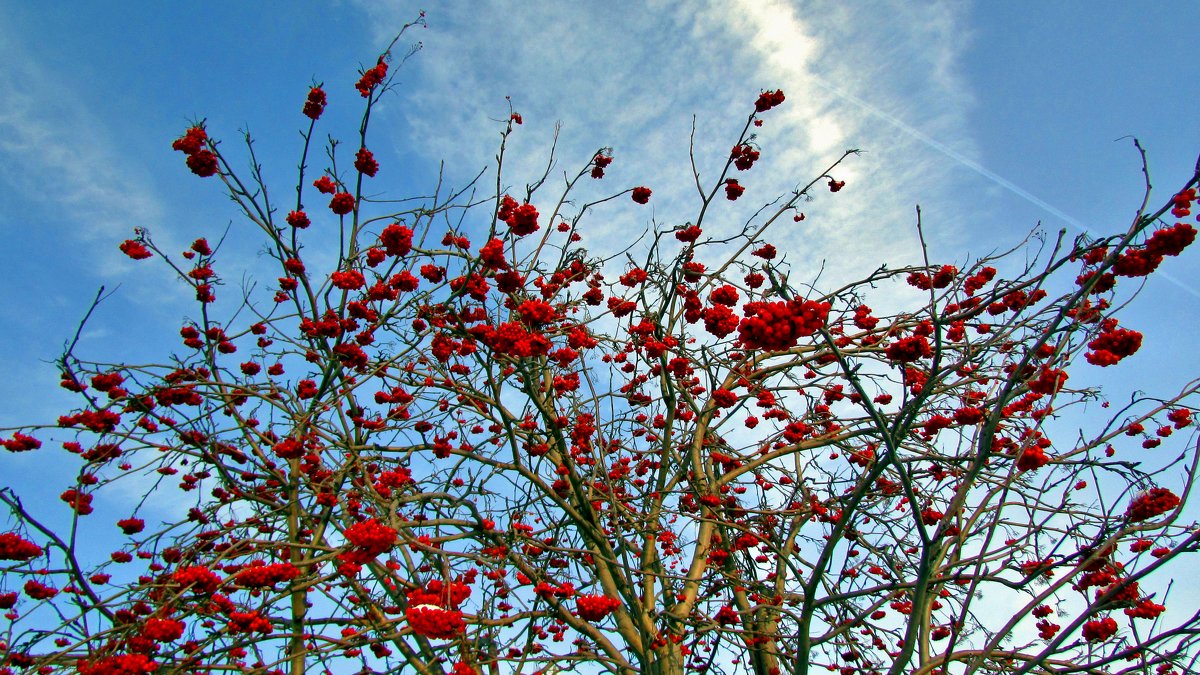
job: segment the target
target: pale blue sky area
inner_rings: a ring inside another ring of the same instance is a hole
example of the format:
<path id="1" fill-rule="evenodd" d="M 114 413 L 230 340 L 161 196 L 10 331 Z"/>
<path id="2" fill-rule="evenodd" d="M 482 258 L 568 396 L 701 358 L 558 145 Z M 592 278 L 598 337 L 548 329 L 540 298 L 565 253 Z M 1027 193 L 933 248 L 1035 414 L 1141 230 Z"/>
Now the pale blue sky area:
<path id="1" fill-rule="evenodd" d="M 508 94 L 526 120 L 512 146 L 514 175 L 543 165 L 555 121 L 564 125 L 559 147 L 564 168 L 579 168 L 600 146 L 613 146 L 617 159 L 609 174 L 615 188 L 645 184 L 654 188 L 653 216 L 666 227 L 685 222 L 695 209 L 686 154 L 691 115 L 696 114 L 701 163 L 725 155 L 760 89 L 783 88 L 788 100 L 763 130 L 763 154 L 776 168 L 750 177 L 745 207 L 749 210 L 813 176 L 846 147 L 866 150 L 840 174 L 849 184 L 839 199 L 814 202 L 807 225 L 775 239 L 800 271 L 826 261 L 831 278 L 867 273 L 883 261 L 916 263 L 913 206 L 921 203 L 937 261 L 959 262 L 1016 241 L 1040 220 L 1052 230 L 1078 223 L 1107 233 L 1126 226 L 1141 200 L 1140 162 L 1127 136 L 1138 135 L 1147 148 L 1160 203 L 1189 175 L 1200 147 L 1195 109 L 1200 83 L 1191 71 L 1200 6 L 1193 2 L 891 2 L 429 3 L 428 27 L 412 33 L 426 48 L 405 67 L 400 89 L 373 117 L 373 146 L 384 168 L 373 185 L 397 197 L 427 189 L 441 159 L 452 181 L 474 174 L 493 158 Z M 191 176 L 169 143 L 201 117 L 235 158 L 239 129 L 250 128 L 277 195 L 289 197 L 299 150 L 300 106 L 312 81 L 324 81 L 331 103 L 316 132 L 352 141 L 362 109 L 353 82 L 420 6 L 410 2 L 0 2 L 0 237 L 0 330 L 3 336 L 0 426 L 54 418 L 75 402 L 59 388 L 52 363 L 100 285 L 122 288 L 99 309 L 79 348 L 93 359 L 162 361 L 176 346 L 179 322 L 194 309 L 182 287 L 148 262 L 134 265 L 115 248 L 137 225 L 180 248 L 199 235 L 217 239 L 230 223 L 229 270 L 252 265 L 257 247 L 214 182 Z M 1127 322 L 1148 334 L 1135 371 L 1178 385 L 1177 355 L 1195 353 L 1200 277 L 1190 255 L 1163 265 L 1175 282 L 1154 278 Z M 648 226 L 648 211 L 629 210 L 629 222 L 608 222 L 595 235 L 597 249 Z M 11 476 L 35 476 L 36 459 L 5 457 Z"/>

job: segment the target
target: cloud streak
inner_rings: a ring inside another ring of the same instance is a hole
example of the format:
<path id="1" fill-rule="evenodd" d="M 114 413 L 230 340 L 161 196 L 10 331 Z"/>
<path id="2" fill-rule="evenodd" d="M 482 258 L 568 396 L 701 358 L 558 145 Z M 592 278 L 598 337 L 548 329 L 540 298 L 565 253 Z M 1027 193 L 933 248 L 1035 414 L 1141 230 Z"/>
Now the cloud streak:
<path id="1" fill-rule="evenodd" d="M 6 93 L 5 105 L 0 110 L 0 179 L 13 191 L 24 196 L 32 203 L 45 205 L 46 211 L 78 225 L 65 233 L 79 242 L 110 242 L 120 236 L 128 236 L 134 226 L 147 226 L 161 220 L 165 209 L 146 186 L 141 172 L 125 161 L 105 132 L 105 126 L 71 92 L 53 84 L 59 80 L 23 50 L 12 34 L 0 35 L 0 85 Z M 121 259 L 115 254 L 105 256 L 104 272 L 114 272 Z"/>
<path id="2" fill-rule="evenodd" d="M 543 168 L 555 121 L 564 120 L 557 172 L 575 171 L 602 145 L 613 144 L 617 159 L 603 184 L 585 185 L 580 199 L 641 184 L 654 188 L 653 217 L 660 227 L 673 227 L 694 218 L 698 203 L 688 155 L 693 112 L 696 116 L 695 149 L 703 180 L 711 186 L 760 90 L 783 88 L 789 97 L 784 106 L 768 114 L 759 135 L 764 160 L 752 171 L 736 175 L 749 189 L 738 203 L 719 202 L 707 224 L 713 232 L 732 232 L 762 204 L 805 183 L 848 147 L 868 151 L 838 171 L 849 187 L 835 198 L 821 191 L 806 209 L 806 225 L 768 234 L 800 271 L 824 268 L 827 281 L 847 280 L 882 262 L 910 263 L 920 259 L 912 214 L 918 200 L 929 218 L 929 232 L 951 249 L 964 235 L 955 223 L 978 208 L 961 198 L 963 181 L 975 180 L 955 165 L 973 161 L 974 147 L 965 129 L 972 99 L 955 66 L 969 39 L 960 10 L 948 3 L 912 8 L 900 1 L 846 7 L 784 2 L 728 3 L 713 1 L 678 5 L 659 1 L 631 7 L 547 4 L 535 12 L 513 12 L 501 4 L 447 3 L 431 13 L 425 52 L 411 63 L 418 73 L 399 100 L 391 100 L 389 122 L 404 133 L 402 146 L 471 175 L 495 154 L 507 94 L 527 120 L 510 144 L 505 184 L 519 188 Z M 602 214 L 607 226 L 584 232 L 588 247 L 614 248 L 650 225 L 648 211 L 616 204 Z M 410 18 L 376 3 L 357 4 L 379 31 L 372 40 L 386 45 L 391 28 Z M 896 128 L 925 132 L 896 134 Z M 934 137 L 955 141 L 930 144 Z"/>

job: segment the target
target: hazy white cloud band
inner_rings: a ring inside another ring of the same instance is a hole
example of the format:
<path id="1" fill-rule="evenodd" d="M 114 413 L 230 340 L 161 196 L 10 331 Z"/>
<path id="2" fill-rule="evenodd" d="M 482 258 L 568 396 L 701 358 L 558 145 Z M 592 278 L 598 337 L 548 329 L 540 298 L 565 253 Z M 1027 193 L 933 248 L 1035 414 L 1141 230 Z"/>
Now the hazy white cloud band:
<path id="1" fill-rule="evenodd" d="M 510 144 L 506 184 L 518 187 L 541 172 L 556 121 L 565 122 L 559 145 L 559 174 L 578 169 L 599 146 L 613 145 L 617 158 L 602 186 L 609 191 L 643 183 L 655 189 L 653 214 L 660 226 L 675 226 L 695 216 L 697 201 L 687 153 L 693 113 L 696 117 L 696 153 L 702 175 L 711 185 L 760 89 L 784 89 L 786 105 L 769 113 L 759 136 L 764 158 L 754 169 L 737 177 L 749 188 L 739 203 L 722 202 L 709 221 L 710 228 L 738 227 L 756 208 L 813 177 L 846 148 L 865 150 L 838 171 L 849 187 L 837 196 L 819 192 L 804 226 L 768 235 L 800 270 L 826 264 L 826 275 L 842 279 L 868 271 L 879 263 L 914 263 L 918 258 L 913 206 L 922 204 L 929 231 L 951 251 L 964 236 L 961 228 L 977 207 L 961 197 L 960 181 L 973 179 L 956 165 L 975 154 L 965 124 L 973 100 L 955 65 L 969 40 L 960 7 L 949 2 L 921 5 L 892 1 L 838 6 L 777 1 L 766 2 L 549 3 L 532 12 L 504 3 L 443 2 L 429 14 L 430 29 L 416 36 L 426 47 L 414 63 L 413 85 L 389 105 L 397 108 L 391 117 L 408 148 L 417 147 L 465 176 L 479 170 L 495 153 L 507 95 L 527 121 Z M 625 242 L 649 225 L 649 212 L 631 207 L 584 235 L 593 246 L 599 229 L 614 242 Z M 383 45 L 407 18 L 406 9 L 360 2 Z M 919 134 L 898 133 L 894 124 L 880 124 L 880 110 L 892 121 Z M 951 139 L 936 146 L 925 142 L 931 138 Z"/>

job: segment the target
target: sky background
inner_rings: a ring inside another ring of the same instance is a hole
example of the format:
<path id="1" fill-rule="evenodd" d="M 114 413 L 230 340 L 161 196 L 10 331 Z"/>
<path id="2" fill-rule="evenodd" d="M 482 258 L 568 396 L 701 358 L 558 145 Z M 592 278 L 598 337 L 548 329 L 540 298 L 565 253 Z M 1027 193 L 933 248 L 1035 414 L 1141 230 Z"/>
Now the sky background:
<path id="1" fill-rule="evenodd" d="M 712 181 L 761 89 L 782 88 L 788 102 L 769 114 L 759 138 L 764 160 L 742 178 L 747 196 L 712 215 L 709 228 L 735 228 L 759 206 L 814 177 L 846 148 L 864 150 L 835 174 L 848 185 L 835 199 L 819 190 L 804 222 L 772 235 L 801 279 L 846 280 L 880 266 L 919 263 L 913 208 L 920 203 L 933 262 L 958 264 L 1016 243 L 1040 222 L 1048 231 L 1123 231 L 1141 202 L 1144 181 L 1132 136 L 1144 143 L 1160 204 L 1190 175 L 1200 144 L 1193 102 L 1200 99 L 1200 81 L 1192 75 L 1197 3 L 1051 2 L 894 2 L 430 2 L 427 27 L 404 37 L 425 45 L 400 73 L 400 87 L 372 117 L 372 147 L 383 168 L 371 186 L 395 198 L 429 191 L 443 160 L 448 182 L 459 185 L 491 163 L 510 101 L 526 120 L 509 145 L 508 182 L 519 188 L 544 166 L 556 123 L 561 122 L 558 174 L 582 167 L 599 147 L 612 147 L 616 160 L 596 193 L 646 184 L 655 190 L 650 208 L 614 207 L 584 235 L 595 252 L 615 249 L 653 225 L 672 228 L 695 216 L 697 203 L 688 161 L 688 135 L 695 115 L 698 165 Z M 406 2 L 31 3 L 0 0 L 0 252 L 1 426 L 52 420 L 75 403 L 58 385 L 54 362 L 100 286 L 118 290 L 96 312 L 80 343 L 80 355 L 97 360 L 160 362 L 178 345 L 177 328 L 193 309 L 187 289 L 152 263 L 129 262 L 116 248 L 140 226 L 171 251 L 199 236 L 231 238 L 219 259 L 224 274 L 256 267 L 259 245 L 213 181 L 193 177 L 169 144 L 202 117 L 240 167 L 239 130 L 249 129 L 276 196 L 291 195 L 300 146 L 301 103 L 313 82 L 324 82 L 331 103 L 317 130 L 352 142 L 362 107 L 352 84 L 422 5 Z M 1165 263 L 1123 322 L 1147 334 L 1144 350 L 1126 363 L 1116 386 L 1146 385 L 1168 394 L 1193 374 L 1178 358 L 1195 353 L 1200 281 L 1192 253 Z M 45 465 L 33 456 L 9 457 L 5 469 L 16 480 L 43 479 Z"/>

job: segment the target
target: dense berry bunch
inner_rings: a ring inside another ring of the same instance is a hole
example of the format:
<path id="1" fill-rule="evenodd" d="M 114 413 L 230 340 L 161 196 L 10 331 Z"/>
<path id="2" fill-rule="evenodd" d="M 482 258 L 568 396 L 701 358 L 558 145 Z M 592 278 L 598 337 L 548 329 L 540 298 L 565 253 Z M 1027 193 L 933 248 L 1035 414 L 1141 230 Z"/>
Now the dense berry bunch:
<path id="1" fill-rule="evenodd" d="M 769 110 L 782 104 L 785 99 L 784 93 L 780 89 L 773 92 L 766 91 L 760 94 L 755 104 L 755 110 L 760 113 Z"/>
<path id="2" fill-rule="evenodd" d="M 932 276 L 923 272 L 915 272 L 909 275 L 906 280 L 908 284 L 922 290 L 939 289 L 947 288 L 954 280 L 958 273 L 958 269 L 950 265 L 944 265 L 935 272 Z"/>
<path id="3" fill-rule="evenodd" d="M 176 151 L 183 152 L 186 156 L 186 164 L 192 172 L 201 177 L 208 177 L 214 175 L 218 169 L 218 161 L 216 155 L 210 150 L 205 147 L 208 137 L 204 128 L 199 125 L 188 129 L 184 135 L 175 141 L 172 146 Z"/>
<path id="4" fill-rule="evenodd" d="M 363 98 L 368 98 L 374 88 L 385 80 L 388 70 L 388 65 L 382 55 L 378 60 L 375 66 L 365 71 L 360 79 L 355 86 Z"/>
<path id="5" fill-rule="evenodd" d="M 179 639 L 185 630 L 186 626 L 184 622 L 176 620 L 163 618 L 150 618 L 144 624 L 142 630 L 142 635 L 147 638 L 156 642 L 171 642 Z"/>
<path id="6" fill-rule="evenodd" d="M 401 257 L 406 256 L 412 250 L 413 238 L 413 231 L 409 228 L 398 223 L 393 223 L 384 228 L 380 235 L 380 242 L 384 247 L 386 254 L 390 256 Z"/>
<path id="7" fill-rule="evenodd" d="M 889 360 L 900 363 L 912 362 L 932 356 L 932 348 L 926 337 L 917 335 L 898 340 L 889 345 L 884 351 Z"/>
<path id="8" fill-rule="evenodd" d="M 738 170 L 744 171 L 750 169 L 760 156 L 760 152 L 756 150 L 748 144 L 741 144 L 733 147 L 731 153 L 731 159 Z"/>
<path id="9" fill-rule="evenodd" d="M 205 594 L 214 592 L 221 584 L 221 579 L 211 570 L 205 567 L 196 565 L 179 569 L 172 576 L 173 581 L 178 585 L 194 593 Z"/>
<path id="10" fill-rule="evenodd" d="M 239 612 L 235 611 L 228 614 L 227 630 L 232 634 L 247 633 L 255 633 L 268 634 L 272 632 L 273 628 L 270 620 L 256 611 L 246 612 Z"/>
<path id="11" fill-rule="evenodd" d="M 452 609 L 446 609 L 435 605 L 424 604 L 410 607 L 404 612 L 412 630 L 416 633 L 432 639 L 451 639 L 463 634 L 466 628 L 462 612 Z"/>
<path id="12" fill-rule="evenodd" d="M 1104 366 L 1112 365 L 1133 354 L 1140 348 L 1142 341 L 1142 334 L 1133 330 L 1118 328 L 1114 325 L 1103 332 L 1096 338 L 1088 343 L 1088 347 L 1091 351 L 1086 354 L 1087 361 L 1093 365 Z"/>
<path id="13" fill-rule="evenodd" d="M 505 195 L 498 210 L 497 218 L 508 224 L 513 235 L 520 237 L 533 233 L 539 229 L 538 220 L 539 214 L 536 208 L 531 204 L 519 204 L 509 196 Z"/>
<path id="14" fill-rule="evenodd" d="M 430 581 L 424 586 L 409 591 L 406 596 L 410 606 L 433 605 L 450 609 L 458 609 L 464 601 L 470 597 L 471 589 L 469 585 L 460 581 L 445 582 L 435 579 Z"/>
<path id="15" fill-rule="evenodd" d="M 602 594 L 589 594 L 576 597 L 576 615 L 587 621 L 596 622 L 603 620 L 606 616 L 614 611 L 621 605 L 620 601 Z"/>
<path id="16" fill-rule="evenodd" d="M 1118 627 L 1114 618 L 1106 617 L 1102 619 L 1087 621 L 1083 626 L 1082 632 L 1084 639 L 1090 642 L 1102 642 L 1112 637 L 1117 631 Z"/>
<path id="17" fill-rule="evenodd" d="M 106 657 L 93 661 L 80 659 L 75 666 L 80 675 L 147 675 L 158 670 L 159 664 L 145 654 L 126 654 Z"/>
<path id="18" fill-rule="evenodd" d="M 25 539 L 18 534 L 13 532 L 6 533 L 0 533 L 0 560 L 26 561 L 41 555 L 44 549 Z"/>
<path id="19" fill-rule="evenodd" d="M 345 540 L 354 547 L 354 553 L 358 554 L 367 559 L 373 558 L 379 554 L 388 550 L 394 546 L 397 538 L 397 531 L 384 525 L 375 519 L 369 519 L 350 526 L 344 531 Z"/>
<path id="20" fill-rule="evenodd" d="M 300 572 L 292 563 L 281 563 L 267 564 L 260 560 L 254 560 L 249 567 L 243 569 L 234 575 L 234 582 L 239 586 L 247 588 L 255 588 L 270 587 L 282 582 L 290 581 L 298 576 Z"/>
<path id="21" fill-rule="evenodd" d="M 142 532 L 145 526 L 145 521 L 142 519 L 132 518 L 118 520 L 116 524 L 127 535 L 132 535 Z"/>
<path id="22" fill-rule="evenodd" d="M 1170 511 L 1178 506 L 1181 502 L 1180 498 L 1169 489 L 1156 487 L 1138 494 L 1128 506 L 1126 512 L 1127 519 L 1131 522 L 1141 522 Z"/>
<path id="23" fill-rule="evenodd" d="M 74 488 L 61 492 L 60 499 L 67 504 L 79 515 L 89 515 L 95 510 L 92 505 L 93 495 Z"/>
<path id="24" fill-rule="evenodd" d="M 746 303 L 744 310 L 745 316 L 738 328 L 738 338 L 745 348 L 769 351 L 779 351 L 794 347 L 800 338 L 811 335 L 825 326 L 831 304 L 826 302 L 791 300 L 786 301 Z"/>
<path id="25" fill-rule="evenodd" d="M 346 215 L 352 212 L 355 208 L 356 200 L 352 194 L 345 192 L 339 192 L 332 197 L 329 206 L 330 210 L 337 215 Z"/>
<path id="26" fill-rule="evenodd" d="M 322 114 L 327 102 L 326 93 L 319 87 L 313 87 L 309 91 L 302 110 L 303 114 L 313 120 L 317 120 Z"/>
<path id="27" fill-rule="evenodd" d="M 152 252 L 142 243 L 135 240 L 126 240 L 120 244 L 119 249 L 129 257 L 135 260 L 140 260 L 152 257 Z"/>
<path id="28" fill-rule="evenodd" d="M 369 177 L 374 177 L 377 173 L 379 169 L 379 164 L 371 151 L 364 147 L 357 152 L 354 164 L 355 168 L 361 173 Z"/>
<path id="29" fill-rule="evenodd" d="M 597 179 L 603 178 L 605 174 L 605 169 L 613 162 L 613 156 L 606 155 L 601 152 L 593 158 L 592 167 L 590 174 L 592 178 Z"/>

